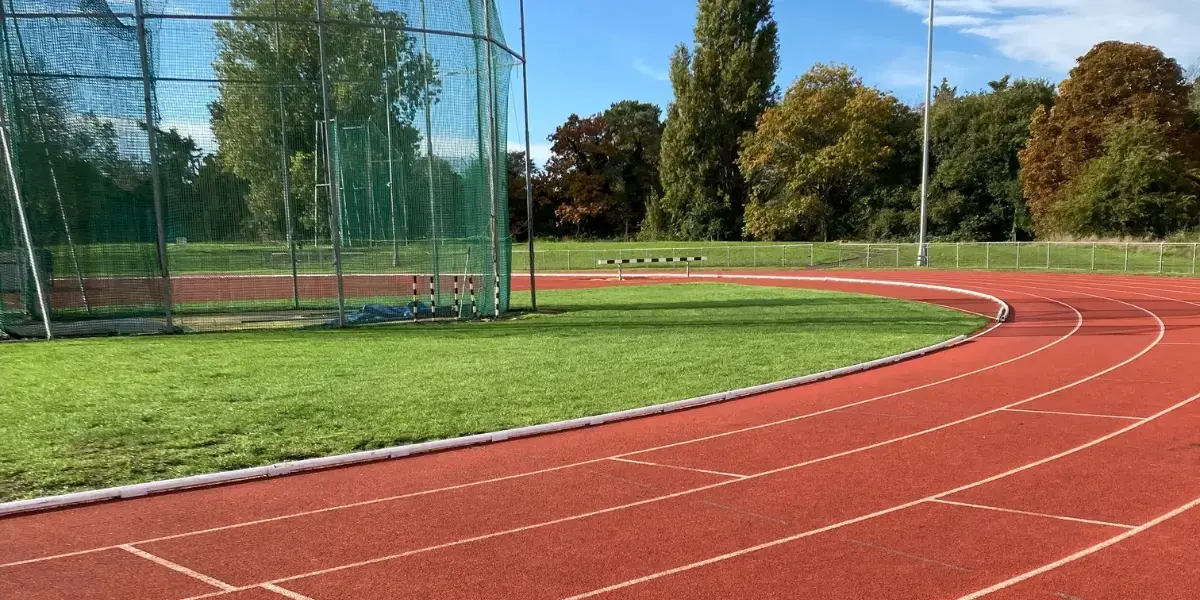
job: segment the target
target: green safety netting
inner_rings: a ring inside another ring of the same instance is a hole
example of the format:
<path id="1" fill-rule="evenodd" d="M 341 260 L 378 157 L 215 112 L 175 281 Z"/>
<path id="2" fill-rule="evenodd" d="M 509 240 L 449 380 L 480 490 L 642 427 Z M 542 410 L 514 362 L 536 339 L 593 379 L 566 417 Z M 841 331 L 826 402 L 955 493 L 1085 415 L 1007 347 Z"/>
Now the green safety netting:
<path id="1" fill-rule="evenodd" d="M 0 212 L 0 326 L 10 333 L 37 334 L 43 314 L 35 280 L 40 280 L 51 326 L 61 334 L 161 331 L 169 313 L 175 326 L 187 329 L 229 329 L 284 324 L 336 324 L 340 304 L 349 314 L 365 305 L 436 307 L 437 317 L 490 316 L 507 308 L 510 264 L 505 171 L 510 78 L 516 61 L 506 47 L 496 6 L 489 0 L 315 0 L 1 0 L 4 102 L 13 170 L 3 164 L 5 205 Z M 30 262 L 22 224 L 28 225 L 34 260 Z"/>

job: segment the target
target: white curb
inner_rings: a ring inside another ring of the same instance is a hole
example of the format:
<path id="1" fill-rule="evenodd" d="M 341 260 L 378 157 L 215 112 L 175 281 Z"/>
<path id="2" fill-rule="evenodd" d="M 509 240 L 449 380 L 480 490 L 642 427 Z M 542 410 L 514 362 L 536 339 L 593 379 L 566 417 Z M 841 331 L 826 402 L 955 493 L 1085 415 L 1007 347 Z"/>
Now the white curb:
<path id="1" fill-rule="evenodd" d="M 924 348 L 855 365 L 790 379 L 651 406 L 495 432 L 347 454 L 279 463 L 271 465 L 24 500 L 0 503 L 0 517 L 22 513 L 60 508 L 103 501 L 133 498 L 155 494 L 253 480 L 455 449 L 593 426 L 689 409 L 817 382 L 901 362 L 962 344 L 975 336 L 960 336 Z M 958 293 L 990 300 L 999 305 L 996 321 L 1003 324 L 1009 315 L 1009 306 L 999 298 L 979 292 L 938 285 L 880 280 L 826 277 L 747 275 L 693 274 L 691 279 L 762 279 L 842 282 L 913 287 Z M 679 274 L 639 274 L 625 276 L 650 278 L 685 277 Z"/>

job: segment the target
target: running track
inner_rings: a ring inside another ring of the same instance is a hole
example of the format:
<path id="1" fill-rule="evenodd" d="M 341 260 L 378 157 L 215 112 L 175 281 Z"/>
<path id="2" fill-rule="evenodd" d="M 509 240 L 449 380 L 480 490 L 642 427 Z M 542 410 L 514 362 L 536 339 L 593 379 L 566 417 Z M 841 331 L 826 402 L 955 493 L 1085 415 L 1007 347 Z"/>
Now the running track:
<path id="1" fill-rule="evenodd" d="M 699 409 L 499 444 L 308 474 L 0 519 L 0 599 L 77 599 L 364 600 L 382 598 L 646 599 L 769 598 L 827 599 L 1033 598 L 1077 600 L 1197 598 L 1200 580 L 1200 282 L 1187 280 L 1025 273 L 874 272 L 842 275 L 939 283 L 995 294 L 1013 306 L 1013 320 L 958 348 L 882 369 Z M 947 293 L 884 286 L 755 281 L 745 283 L 846 289 L 909 298 L 991 313 L 988 303 Z M 610 285 L 576 278 L 539 280 L 543 286 Z"/>

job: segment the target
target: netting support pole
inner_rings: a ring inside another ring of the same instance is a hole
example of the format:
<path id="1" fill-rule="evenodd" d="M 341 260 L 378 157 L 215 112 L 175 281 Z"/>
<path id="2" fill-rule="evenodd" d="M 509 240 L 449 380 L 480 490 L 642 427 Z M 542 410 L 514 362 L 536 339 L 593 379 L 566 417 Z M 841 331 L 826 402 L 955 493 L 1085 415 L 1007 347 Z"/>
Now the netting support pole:
<path id="1" fill-rule="evenodd" d="M 325 34 L 325 13 L 324 0 L 316 0 L 317 18 L 317 30 L 323 116 L 324 120 L 328 181 L 331 210 L 330 216 L 331 240 L 337 290 L 338 327 L 345 327 L 346 321 L 344 280 L 341 250 L 341 216 L 340 191 L 335 183 L 333 159 L 333 138 L 331 128 L 335 126 L 332 120 L 333 110 L 329 89 L 330 85 L 326 55 Z"/>
<path id="2" fill-rule="evenodd" d="M 386 70 L 383 77 L 385 106 L 385 117 L 387 152 L 388 170 L 388 184 L 392 245 L 392 267 L 398 267 L 399 261 L 398 238 L 396 215 L 396 203 L 394 173 L 393 138 L 392 125 L 392 110 L 393 106 L 389 81 Z M 384 27 L 383 32 L 384 56 L 384 63 L 388 66 L 388 29 Z"/>
<path id="3" fill-rule="evenodd" d="M 48 172 L 50 176 L 63 228 L 76 277 L 76 281 L 85 310 L 90 315 L 91 309 L 69 221 L 67 215 L 59 181 L 49 147 L 49 141 L 36 86 L 33 80 L 33 73 L 23 41 L 18 20 L 13 19 L 13 30 L 25 70 L 29 80 L 31 97 L 42 143 Z M 15 71 L 11 66 L 11 55 L 6 47 L 6 54 L 10 67 L 10 73 Z M 0 0 L 0 19 L 4 14 L 4 5 Z M 47 282 L 52 288 L 53 282 Z"/>
<path id="4" fill-rule="evenodd" d="M 531 176 L 531 147 L 529 117 L 528 71 L 525 11 L 524 0 L 519 0 L 522 67 L 523 99 L 525 134 L 525 171 L 527 218 L 529 285 L 530 289 L 531 310 L 536 313 L 537 307 L 535 263 L 534 218 L 534 206 Z"/>
<path id="5" fill-rule="evenodd" d="M 297 310 L 300 306 L 298 284 L 298 278 L 297 257 L 292 207 L 289 155 L 287 143 L 287 134 L 283 76 L 281 33 L 280 21 L 276 21 L 274 25 L 274 31 L 277 65 L 277 91 L 280 119 L 280 151 L 284 209 L 286 240 L 288 245 L 292 279 L 293 305 Z M 279 1 L 274 0 L 274 15 L 278 20 L 279 14 Z"/>
<path id="6" fill-rule="evenodd" d="M 174 330 L 171 284 L 166 241 L 165 215 L 162 182 L 160 178 L 152 95 L 152 87 L 148 45 L 145 28 L 145 17 L 142 0 L 135 0 L 136 29 L 142 73 L 145 124 L 147 136 L 154 209 L 156 225 L 158 254 L 163 288 L 163 299 L 166 328 L 169 332 Z"/>
<path id="7" fill-rule="evenodd" d="M 53 338 L 48 306 L 35 255 L 29 223 L 24 209 L 24 205 L 12 154 L 9 124 L 7 114 L 7 100 L 0 96 L 0 142 L 9 176 L 9 182 L 12 188 L 14 202 L 27 255 L 43 323 L 46 340 Z"/>
<path id="8" fill-rule="evenodd" d="M 426 143 L 428 186 L 428 195 L 430 211 L 430 238 L 432 261 L 432 272 L 435 278 L 435 285 L 440 288 L 440 280 L 439 271 L 440 255 L 438 243 L 437 210 L 435 183 L 433 136 L 432 125 L 432 98 L 430 88 L 431 83 L 429 69 L 432 65 L 428 34 L 422 33 L 422 43 L 425 58 L 430 59 L 426 65 L 426 71 L 423 83 L 424 87 L 424 111 L 426 131 Z M 426 27 L 426 10 L 424 0 L 420 1 L 421 23 L 422 30 Z"/>
<path id="9" fill-rule="evenodd" d="M 487 76 L 487 114 L 489 141 L 488 171 L 490 203 L 490 230 L 492 250 L 492 264 L 494 279 L 494 316 L 498 318 L 501 312 L 500 305 L 500 269 L 498 223 L 499 214 L 497 203 L 498 198 L 497 181 L 497 137 L 495 113 L 495 91 L 494 56 L 491 42 L 485 42 L 486 46 Z M 490 40 L 491 34 L 490 8 L 492 0 L 483 0 L 483 11 L 485 34 Z"/>

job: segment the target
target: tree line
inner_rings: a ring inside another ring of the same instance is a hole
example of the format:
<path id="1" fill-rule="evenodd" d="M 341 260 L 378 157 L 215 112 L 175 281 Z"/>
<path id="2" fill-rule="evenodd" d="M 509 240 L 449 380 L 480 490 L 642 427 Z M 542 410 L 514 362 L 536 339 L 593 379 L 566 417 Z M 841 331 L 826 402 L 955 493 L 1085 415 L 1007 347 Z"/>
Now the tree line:
<path id="1" fill-rule="evenodd" d="M 534 169 L 534 233 L 551 236 L 671 238 L 701 240 L 901 240 L 914 238 L 919 218 L 923 106 L 907 106 L 889 92 L 867 85 L 848 64 L 816 64 L 782 92 L 774 82 L 779 66 L 778 30 L 770 0 L 700 0 L 693 46 L 680 45 L 671 58 L 670 78 L 675 95 L 663 123 L 659 107 L 627 100 L 586 119 L 573 115 L 549 137 L 552 155 L 543 170 Z M 945 79 L 935 91 L 931 112 L 930 234 L 936 239 L 985 241 L 1026 240 L 1036 236 L 1162 238 L 1200 228 L 1200 71 L 1186 75 L 1179 63 L 1152 46 L 1105 41 L 1084 54 L 1061 84 L 1004 75 L 980 91 L 961 92 Z M 509 160 L 514 233 L 522 236 L 529 226 L 524 209 L 524 156 L 518 153 Z"/>

